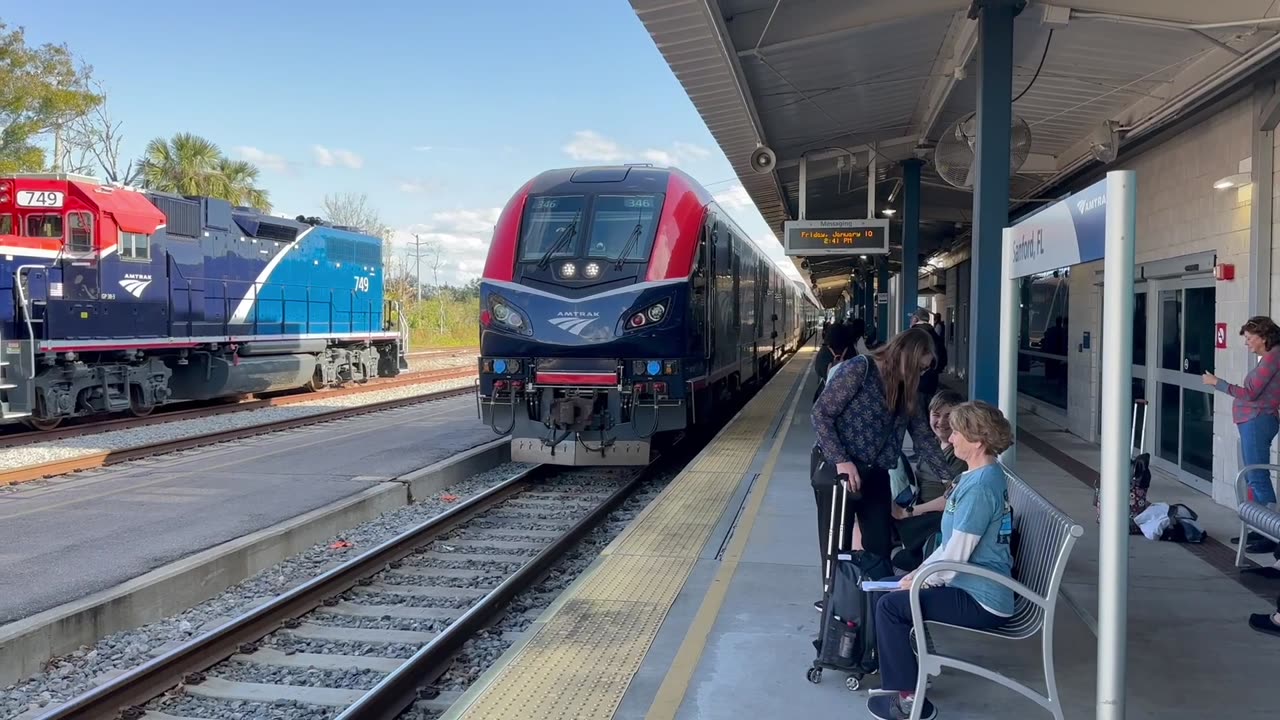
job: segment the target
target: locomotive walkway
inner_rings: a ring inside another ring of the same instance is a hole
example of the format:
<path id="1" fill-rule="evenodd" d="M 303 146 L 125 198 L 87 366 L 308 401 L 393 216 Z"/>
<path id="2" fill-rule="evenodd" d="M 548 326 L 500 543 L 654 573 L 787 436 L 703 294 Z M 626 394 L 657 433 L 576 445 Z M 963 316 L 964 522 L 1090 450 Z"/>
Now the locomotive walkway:
<path id="1" fill-rule="evenodd" d="M 744 717 L 866 717 L 866 692 L 848 692 L 839 673 L 827 672 L 819 686 L 806 681 L 818 616 L 812 604 L 820 595 L 813 499 L 807 476 L 812 434 L 808 410 L 816 379 L 808 367 L 813 355 L 808 349 L 772 382 L 786 384 L 785 393 L 764 391 L 752 404 L 769 404 L 752 428 L 732 435 L 745 453 L 734 469 L 733 491 L 708 520 L 684 501 L 692 515 L 662 531 L 660 545 L 641 526 L 643 515 L 515 647 L 442 718 L 573 717 L 583 720 L 730 719 Z M 1273 608 L 1280 581 L 1247 587 L 1219 563 L 1218 550 L 1130 539 L 1129 719 L 1274 718 L 1274 672 L 1280 665 L 1280 642 L 1247 629 L 1247 615 Z M 1098 449 L 1023 417 L 1017 470 L 1035 489 L 1084 525 L 1087 532 L 1073 552 L 1055 628 L 1057 677 L 1067 718 L 1094 717 L 1095 649 L 1093 630 L 1097 548 L 1091 489 L 1083 480 Z M 951 670 L 935 680 L 930 694 L 942 718 L 1030 720 L 1050 715 L 1008 689 Z M 955 638 L 965 642 L 961 655 L 1039 688 L 1039 641 L 1014 643 L 936 632 L 937 647 L 951 651 Z M 1234 534 L 1231 511 L 1200 497 L 1190 501 L 1209 533 L 1222 543 Z M 670 593 L 656 579 L 662 564 L 681 557 L 695 558 L 690 570 Z M 692 491 L 709 473 L 687 472 L 666 490 L 670 503 Z M 1188 498 L 1174 480 L 1155 479 L 1152 500 L 1177 502 Z M 657 623 L 642 621 L 656 611 Z M 709 532 L 691 532 L 694 523 Z M 874 675 L 864 685 L 878 686 Z"/>
<path id="2" fill-rule="evenodd" d="M 266 539 L 182 586 L 116 603 L 112 611 L 125 627 L 176 612 L 263 567 L 328 536 L 405 503 L 410 489 L 391 480 L 499 439 L 476 418 L 473 397 L 463 396 L 144 460 L 13 487 L 0 494 L 0 577 L 6 578 L 0 604 L 0 687 L 24 674 L 17 667 L 31 664 L 12 634 L 30 616 L 45 611 L 56 614 L 68 604 L 108 591 L 162 566 L 311 513 L 324 517 L 321 529 L 296 530 Z"/>

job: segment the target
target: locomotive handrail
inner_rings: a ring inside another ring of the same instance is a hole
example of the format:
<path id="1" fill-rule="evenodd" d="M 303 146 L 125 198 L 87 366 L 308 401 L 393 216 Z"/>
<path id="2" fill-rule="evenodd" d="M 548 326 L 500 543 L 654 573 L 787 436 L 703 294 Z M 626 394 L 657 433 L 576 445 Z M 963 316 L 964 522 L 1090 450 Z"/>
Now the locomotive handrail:
<path id="1" fill-rule="evenodd" d="M 26 291 L 23 285 L 23 275 L 28 271 L 36 269 L 49 269 L 45 265 L 25 264 L 18 266 L 15 270 L 15 286 L 18 292 L 19 299 L 28 333 L 30 362 L 28 367 L 26 379 L 33 380 L 35 376 L 35 350 L 36 340 L 31 315 L 29 302 Z"/>

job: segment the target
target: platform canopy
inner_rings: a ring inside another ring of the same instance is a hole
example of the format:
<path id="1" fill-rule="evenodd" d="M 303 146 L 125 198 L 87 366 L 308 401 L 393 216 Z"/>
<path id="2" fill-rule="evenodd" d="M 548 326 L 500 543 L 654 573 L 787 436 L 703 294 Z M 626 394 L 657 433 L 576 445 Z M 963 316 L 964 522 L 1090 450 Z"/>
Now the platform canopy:
<path id="1" fill-rule="evenodd" d="M 918 259 L 942 266 L 966 259 L 974 191 L 944 181 L 934 160 L 938 142 L 976 109 L 978 26 L 974 4 L 966 0 L 633 0 L 632 5 L 776 236 L 783 238 L 783 222 L 799 218 L 800 158 L 807 160 L 806 219 L 866 218 L 870 158 L 876 157 L 876 214 L 895 207 L 890 267 L 901 268 L 902 160 L 923 159 Z M 1012 179 L 1011 214 L 1024 213 L 1103 173 L 1111 146 L 1122 158 L 1197 108 L 1222 101 L 1280 54 L 1278 7 L 1270 0 L 1080 0 L 1066 3 L 1027 3 L 1014 21 L 1012 111 L 1031 131 L 1027 156 Z M 854 256 L 810 263 L 811 276 L 827 304 L 844 289 L 861 260 Z M 777 157 L 767 172 L 754 171 L 751 157 L 763 145 Z"/>

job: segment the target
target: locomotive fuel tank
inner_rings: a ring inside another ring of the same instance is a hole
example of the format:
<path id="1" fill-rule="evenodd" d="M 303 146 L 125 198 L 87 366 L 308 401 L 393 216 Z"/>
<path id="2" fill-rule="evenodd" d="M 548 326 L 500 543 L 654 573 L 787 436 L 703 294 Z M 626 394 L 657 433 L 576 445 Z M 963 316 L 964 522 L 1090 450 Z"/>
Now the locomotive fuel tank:
<path id="1" fill-rule="evenodd" d="M 242 394 L 271 392 L 297 388 L 305 385 L 315 376 L 317 361 L 316 355 L 301 353 L 257 356 L 215 355 L 208 353 L 191 354 L 187 365 L 172 364 L 173 374 L 169 382 L 176 400 L 205 400 Z"/>

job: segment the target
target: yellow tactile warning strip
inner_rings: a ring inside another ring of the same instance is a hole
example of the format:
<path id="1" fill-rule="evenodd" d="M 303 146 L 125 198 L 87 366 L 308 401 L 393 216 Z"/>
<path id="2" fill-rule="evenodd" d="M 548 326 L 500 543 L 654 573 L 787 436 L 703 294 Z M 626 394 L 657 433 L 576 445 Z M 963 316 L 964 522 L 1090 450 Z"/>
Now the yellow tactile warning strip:
<path id="1" fill-rule="evenodd" d="M 612 718 L 666 616 L 739 483 L 760 448 L 760 443 L 780 408 L 795 405 L 786 402 L 798 379 L 808 368 L 810 348 L 806 348 L 774 378 L 718 436 L 608 548 L 590 574 L 570 590 L 560 607 L 465 710 L 456 715 L 459 720 L 604 720 Z"/>

